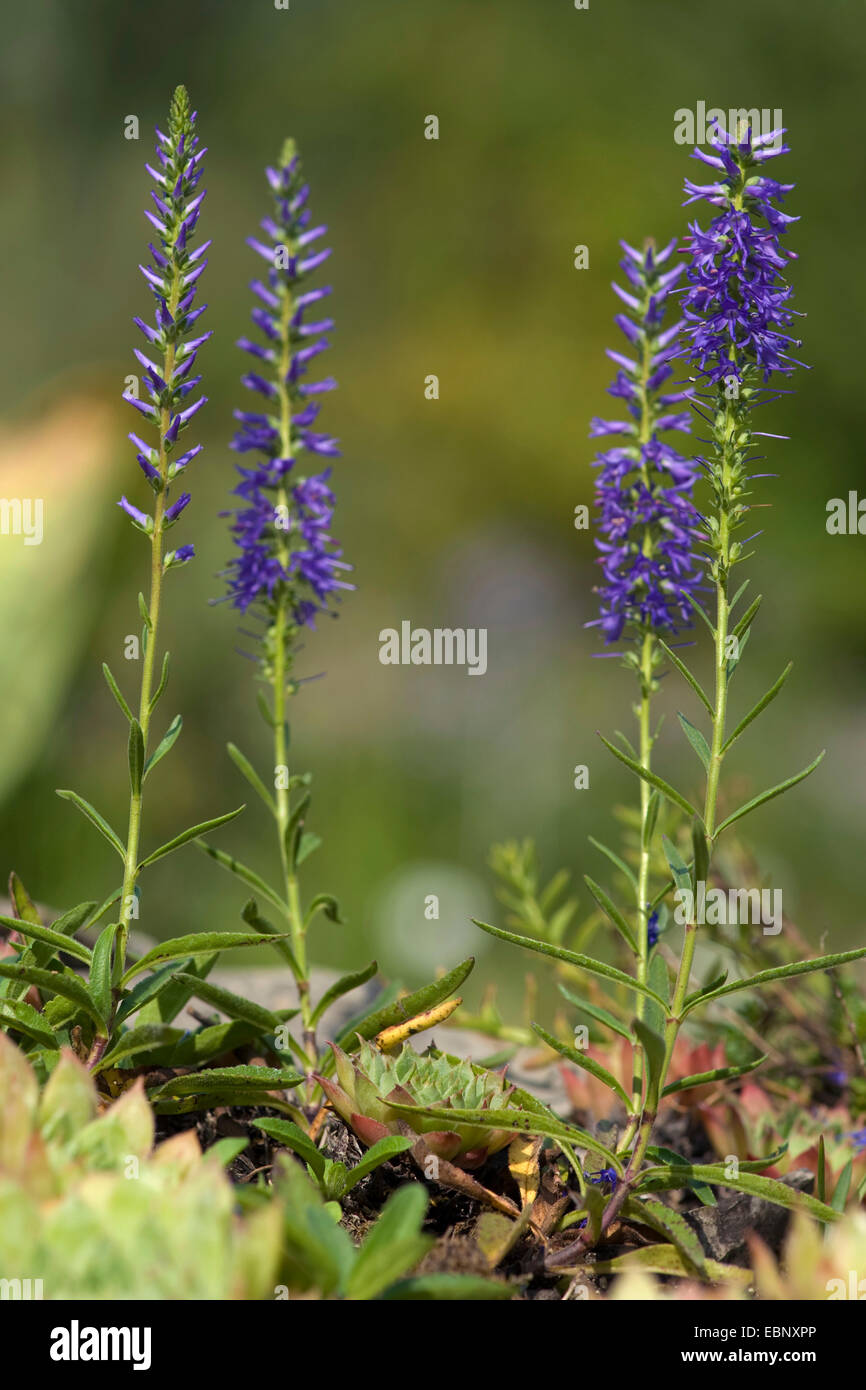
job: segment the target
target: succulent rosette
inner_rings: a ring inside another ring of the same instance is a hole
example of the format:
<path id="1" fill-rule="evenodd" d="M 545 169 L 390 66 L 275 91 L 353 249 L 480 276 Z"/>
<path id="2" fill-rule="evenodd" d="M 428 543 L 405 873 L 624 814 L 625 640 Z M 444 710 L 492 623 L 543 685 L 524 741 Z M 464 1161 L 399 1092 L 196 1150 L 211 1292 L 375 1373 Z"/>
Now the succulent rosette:
<path id="1" fill-rule="evenodd" d="M 359 1051 L 351 1057 L 331 1043 L 336 1065 L 337 1080 L 316 1076 L 333 1108 L 367 1148 L 387 1136 L 413 1131 L 422 1139 L 424 1150 L 463 1169 L 475 1169 L 511 1142 L 515 1131 L 457 1122 L 447 1124 L 447 1110 L 495 1110 L 514 1105 L 513 1088 L 502 1072 L 493 1072 L 464 1060 L 438 1052 L 418 1053 L 406 1043 L 396 1054 L 384 1053 L 369 1041 L 362 1041 Z M 404 1106 L 435 1107 L 443 1111 L 443 1123 L 426 1116 L 413 1116 L 393 1108 L 394 1103 Z"/>

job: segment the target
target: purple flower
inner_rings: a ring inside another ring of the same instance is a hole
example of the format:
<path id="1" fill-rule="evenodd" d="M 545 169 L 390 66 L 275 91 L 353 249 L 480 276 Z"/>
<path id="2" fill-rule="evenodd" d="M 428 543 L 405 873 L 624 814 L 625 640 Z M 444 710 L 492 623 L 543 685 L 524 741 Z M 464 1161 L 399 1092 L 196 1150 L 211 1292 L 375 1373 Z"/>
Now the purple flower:
<path id="1" fill-rule="evenodd" d="M 234 412 L 240 427 L 231 445 L 238 453 L 256 456 L 252 466 L 238 466 L 241 481 L 233 492 L 242 502 L 232 513 L 231 531 L 239 551 L 227 568 L 229 598 L 242 613 L 252 609 L 270 629 L 284 608 L 295 628 L 314 625 L 316 612 L 325 611 L 342 590 L 353 588 L 342 575 L 349 569 L 329 531 L 336 498 L 327 483 L 331 472 L 302 473 L 302 454 L 336 456 L 337 441 L 313 428 L 321 407 L 318 397 L 337 386 L 332 377 L 308 382 L 307 376 L 318 355 L 327 349 L 331 318 L 308 319 L 308 310 L 331 293 L 330 287 L 308 287 L 306 277 L 331 254 L 326 250 L 307 257 L 298 254 L 327 230 L 322 226 L 310 228 L 309 194 L 292 141 L 286 143 L 279 166 L 265 170 L 274 201 L 273 213 L 260 224 L 266 239 L 248 237 L 248 244 L 269 266 L 264 278 L 250 283 L 257 301 L 251 316 L 265 341 L 242 337 L 237 344 L 255 360 L 255 368 L 242 376 L 242 384 L 263 399 L 259 410 Z"/>
<path id="2" fill-rule="evenodd" d="M 191 331 L 206 307 L 193 308 L 197 282 L 207 263 L 203 257 L 210 242 L 191 248 L 205 192 L 198 192 L 205 152 L 194 132 L 196 113 L 190 110 L 186 89 L 178 86 L 173 96 L 167 134 L 158 131 L 155 165 L 145 165 L 156 186 L 151 195 L 156 212 L 145 213 L 158 235 L 149 245 L 153 265 L 139 267 L 155 300 L 153 327 L 140 318 L 133 319 L 147 341 L 147 352 L 135 350 L 148 400 L 127 392 L 123 396 L 153 427 L 157 438 L 152 445 L 133 432 L 128 436 L 136 449 L 137 460 L 157 498 L 154 517 L 146 516 L 124 499 L 120 504 L 141 530 L 158 535 L 175 520 L 190 500 L 187 493 L 169 506 L 169 491 L 172 480 L 203 447 L 195 445 L 174 461 L 171 455 L 183 430 L 205 402 L 204 396 L 191 403 L 188 399 L 202 378 L 192 374 L 199 348 L 211 335 Z M 173 552 L 173 564 L 192 558 L 193 548 L 189 545 Z"/>
<path id="3" fill-rule="evenodd" d="M 751 128 L 736 135 L 716 126 L 711 136 L 712 156 L 695 149 L 694 157 L 718 170 L 718 179 L 702 186 L 686 179 L 687 204 L 702 198 L 720 210 L 705 232 L 696 220 L 690 226 L 686 249 L 691 257 L 683 303 L 689 357 L 707 382 L 715 384 L 730 376 L 742 381 L 744 369 L 752 365 L 767 381 L 772 373 L 790 374 L 797 364 L 788 349 L 799 344 L 789 331 L 795 319 L 789 304 L 792 291 L 782 274 L 795 253 L 782 248 L 781 239 L 796 218 L 782 212 L 778 206 L 793 187 L 763 175 L 766 161 L 787 152 L 788 146 L 771 147 L 780 132 L 753 136 Z"/>
<path id="4" fill-rule="evenodd" d="M 699 468 L 660 436 L 670 431 L 689 432 L 689 414 L 671 409 L 690 397 L 688 391 L 669 389 L 682 321 L 663 328 L 667 297 L 683 272 L 683 265 L 665 269 L 676 244 L 675 240 L 658 254 L 651 242 L 641 252 L 622 242 L 626 258 L 620 263 L 630 288 L 612 286 L 627 310 L 614 319 L 629 344 L 629 354 L 607 350 L 619 370 L 608 392 L 624 402 L 627 420 L 592 420 L 590 437 L 618 437 L 597 456 L 596 502 L 601 538 L 596 540 L 604 582 L 597 587 L 601 616 L 588 625 L 601 627 L 607 644 L 618 641 L 628 626 L 639 637 L 648 631 L 674 633 L 692 623 L 690 597 L 702 577 L 694 550 L 698 517 L 690 493 Z"/>
<path id="5" fill-rule="evenodd" d="M 660 935 L 659 920 L 659 914 L 658 910 L 652 910 L 649 914 L 647 924 L 647 940 L 648 948 L 651 949 L 657 944 Z"/>

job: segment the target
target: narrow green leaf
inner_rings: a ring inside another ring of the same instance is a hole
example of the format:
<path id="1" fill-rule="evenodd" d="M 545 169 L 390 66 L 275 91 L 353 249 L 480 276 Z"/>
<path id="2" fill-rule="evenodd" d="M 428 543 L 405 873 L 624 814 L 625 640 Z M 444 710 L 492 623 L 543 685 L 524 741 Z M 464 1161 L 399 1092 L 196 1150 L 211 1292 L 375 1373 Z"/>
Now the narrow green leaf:
<path id="1" fill-rule="evenodd" d="M 256 901 L 252 899 L 245 904 L 241 914 L 243 920 L 262 935 L 270 939 L 276 950 L 286 961 L 296 980 L 303 978 L 303 972 L 293 952 L 288 935 L 279 933 L 277 928 L 259 913 Z M 287 916 L 289 909 L 284 909 Z"/>
<path id="2" fill-rule="evenodd" d="M 116 1066 L 121 1062 L 163 1046 L 169 1046 L 178 1041 L 183 1035 L 183 1030 L 163 1024 L 146 1024 L 121 1034 L 94 1070 L 100 1072 Z"/>
<path id="3" fill-rule="evenodd" d="M 664 853 L 673 876 L 676 889 L 682 892 L 690 892 L 692 884 L 692 875 L 690 867 L 686 864 L 676 847 L 667 836 L 663 835 L 662 840 Z"/>
<path id="4" fill-rule="evenodd" d="M 534 1021 L 531 1026 L 541 1039 L 553 1050 L 600 1081 L 620 1099 L 627 1111 L 631 1113 L 633 1108 L 631 1100 L 618 1080 L 607 1069 L 584 1052 L 561 1041 Z"/>
<path id="5" fill-rule="evenodd" d="M 715 637 L 715 628 L 712 622 L 699 602 L 690 593 L 686 593 L 686 597 L 691 606 L 694 610 L 703 620 L 711 634 Z"/>
<path id="6" fill-rule="evenodd" d="M 185 1096 L 195 1094 L 207 1094 L 225 1087 L 242 1088 L 260 1093 L 272 1090 L 291 1090 L 305 1079 L 297 1071 L 242 1065 L 237 1067 L 210 1068 L 199 1072 L 174 1077 L 164 1082 L 149 1093 L 151 1098 L 158 1099 L 168 1096 Z"/>
<path id="7" fill-rule="evenodd" d="M 250 762 L 235 744 L 229 743 L 227 747 L 228 754 L 238 769 L 268 808 L 272 815 L 276 815 L 276 806 L 275 799 Z"/>
<path id="8" fill-rule="evenodd" d="M 331 1005 L 340 997 L 365 984 L 376 975 L 378 967 L 377 962 L 373 961 L 365 968 L 357 972 L 347 974 L 332 984 L 322 996 L 311 1015 L 311 1025 L 315 1025 Z"/>
<path id="9" fill-rule="evenodd" d="M 664 641 L 658 638 L 659 644 L 678 671 L 691 687 L 712 717 L 714 713 L 713 705 L 694 675 L 685 664 Z"/>
<path id="10" fill-rule="evenodd" d="M 83 983 L 72 973 L 50 971 L 33 966 L 16 964 L 0 960 L 0 977 L 36 986 L 41 991 L 45 991 L 62 997 L 73 1003 L 95 1021 L 100 1028 L 105 1027 L 105 1020 L 99 1013 L 95 1004 Z"/>
<path id="11" fill-rule="evenodd" d="M 170 661 L 169 653 L 167 651 L 164 655 L 159 684 L 150 701 L 149 706 L 149 712 L 152 713 L 164 692 L 167 685 L 169 675 Z"/>
<path id="12" fill-rule="evenodd" d="M 785 669 L 774 684 L 739 723 L 723 745 L 722 752 L 726 752 L 749 725 L 775 698 L 781 690 L 793 668 L 793 662 L 789 662 Z"/>
<path id="13" fill-rule="evenodd" d="M 631 868 L 623 859 L 607 846 L 593 837 L 589 836 L 589 842 L 609 859 L 626 877 L 635 891 L 637 890 L 637 880 Z"/>
<path id="14" fill-rule="evenodd" d="M 194 976 L 178 971 L 174 978 L 179 982 L 187 984 L 191 987 L 192 996 L 212 1005 L 229 1017 L 246 1021 L 258 1028 L 265 1034 L 273 1032 L 280 1024 L 280 1020 L 274 1012 L 223 987 L 209 981 L 203 981 Z"/>
<path id="15" fill-rule="evenodd" d="M 664 1039 L 641 1019 L 635 1018 L 632 1025 L 637 1036 L 643 1047 L 647 1060 L 650 1078 L 652 1082 L 660 1082 L 665 1061 L 666 1051 Z"/>
<path id="16" fill-rule="evenodd" d="M 131 978 L 156 965 L 181 957 L 193 957 L 218 953 L 232 949 L 260 946 L 268 940 L 258 933 L 244 932 L 207 932 L 189 934 L 160 943 L 149 950 L 125 972 L 120 983 L 123 988 Z"/>
<path id="17" fill-rule="evenodd" d="M 699 813 L 691 803 L 674 788 L 650 769 L 643 767 L 640 763 L 624 754 L 602 735 L 598 735 L 602 742 L 614 756 L 639 777 L 658 789 L 670 801 L 681 808 L 688 816 L 696 816 L 700 819 Z"/>
<path id="18" fill-rule="evenodd" d="M 667 1164 L 682 1166 L 687 1164 L 688 1160 L 679 1153 L 663 1146 L 648 1146 L 646 1150 L 646 1158 L 660 1160 Z M 687 1185 L 704 1206 L 719 1206 L 710 1184 L 696 1180 Z"/>
<path id="19" fill-rule="evenodd" d="M 57 1050 L 59 1046 L 59 1041 L 47 1025 L 42 1014 L 26 1001 L 0 997 L 0 1025 L 4 1028 L 22 1033 L 48 1049 Z"/>
<path id="20" fill-rule="evenodd" d="M 673 1244 L 645 1246 L 608 1260 L 599 1260 L 593 1264 L 593 1270 L 601 1274 L 622 1274 L 633 1271 L 678 1277 L 693 1277 L 693 1270 L 682 1254 Z M 752 1282 L 754 1277 L 751 1270 L 727 1265 L 705 1258 L 703 1277 L 715 1283 L 742 1285 L 745 1290 Z"/>
<path id="21" fill-rule="evenodd" d="M 128 758 L 131 794 L 136 797 L 140 792 L 144 768 L 144 741 L 141 727 L 137 720 L 133 718 L 130 723 L 128 746 Z"/>
<path id="22" fill-rule="evenodd" d="M 143 777 L 147 777 L 150 772 L 172 748 L 182 729 L 182 716 L 178 714 L 173 719 L 160 742 L 152 754 L 148 757 L 143 770 Z"/>
<path id="23" fill-rule="evenodd" d="M 288 907 L 282 899 L 267 883 L 260 875 L 227 853 L 198 839 L 195 846 L 228 871 L 252 887 L 285 915 L 288 915 Z"/>
<path id="24" fill-rule="evenodd" d="M 407 1274 L 417 1265 L 432 1246 L 432 1237 L 422 1234 L 421 1226 L 428 1203 L 427 1191 L 419 1184 L 413 1183 L 400 1188 L 389 1198 L 378 1219 L 365 1238 L 352 1265 L 346 1284 L 346 1297 L 350 1300 L 370 1300 L 378 1298 L 397 1278 Z"/>
<path id="25" fill-rule="evenodd" d="M 702 882 L 706 883 L 710 864 L 710 852 L 703 824 L 695 820 L 692 824 L 693 870 L 693 877 L 696 893 L 698 883 Z"/>
<path id="26" fill-rule="evenodd" d="M 246 807 L 242 805 L 234 811 L 201 823 L 186 830 L 154 851 L 138 864 L 139 871 L 192 840 L 196 840 L 204 834 L 235 819 Z"/>
<path id="27" fill-rule="evenodd" d="M 358 1035 L 364 1039 L 370 1039 L 385 1028 L 405 1021 L 433 1007 L 449 997 L 465 980 L 474 966 L 474 957 L 469 957 L 439 979 L 368 1014 L 345 1030 L 337 1041 L 340 1048 L 350 1051 L 358 1047 Z"/>
<path id="28" fill-rule="evenodd" d="M 649 1226 L 668 1238 L 680 1253 L 692 1272 L 707 1277 L 706 1258 L 697 1233 L 682 1214 L 652 1197 L 626 1199 L 623 1208 L 623 1216 Z"/>
<path id="29" fill-rule="evenodd" d="M 605 963 L 561 947 L 531 938 L 521 936 L 481 922 L 476 919 L 472 919 L 475 925 L 486 932 L 503 940 L 536 952 L 540 954 L 547 955 L 612 980 L 650 998 L 654 998 L 661 1004 L 665 1004 L 650 988 L 624 972 Z"/>
<path id="30" fill-rule="evenodd" d="M 313 898 L 306 913 L 305 924 L 309 925 L 317 912 L 321 911 L 331 921 L 337 924 L 344 924 L 345 920 L 341 917 L 339 905 L 336 898 L 332 895 L 324 893 L 320 893 Z"/>
<path id="31" fill-rule="evenodd" d="M 114 677 L 106 663 L 102 663 L 102 669 L 106 682 L 118 705 L 128 721 L 132 721 L 133 715 L 131 710 L 120 690 Z"/>
<path id="32" fill-rule="evenodd" d="M 513 1299 L 519 1290 L 519 1286 L 476 1275 L 466 1274 L 435 1273 L 414 1276 L 390 1285 L 379 1297 L 383 1301 L 505 1301 Z"/>
<path id="33" fill-rule="evenodd" d="M 842 1170 L 834 1190 L 830 1205 L 834 1211 L 843 1214 L 851 1185 L 853 1167 L 853 1159 L 849 1158 Z"/>
<path id="34" fill-rule="evenodd" d="M 739 637 L 750 628 L 762 602 L 762 595 L 759 595 L 753 602 L 739 621 L 734 627 L 731 635 Z M 745 644 L 741 642 L 740 647 L 741 651 Z"/>
<path id="35" fill-rule="evenodd" d="M 63 799 L 71 802 L 91 821 L 117 852 L 121 858 L 125 860 L 125 847 L 117 834 L 91 804 L 72 790 L 66 789 L 58 789 L 56 794 Z"/>
<path id="36" fill-rule="evenodd" d="M 117 1012 L 116 1021 L 119 1024 L 157 997 L 176 977 L 176 963 L 173 960 L 140 981 L 124 997 Z"/>
<path id="37" fill-rule="evenodd" d="M 746 1171 L 741 1163 L 739 1177 L 729 1177 L 723 1164 L 699 1164 L 646 1169 L 638 1180 L 641 1190 L 648 1190 L 648 1186 L 655 1190 L 678 1189 L 694 1178 L 762 1198 L 792 1210 L 801 1210 L 823 1222 L 831 1222 L 839 1219 L 839 1213 L 811 1196 L 797 1191 L 778 1180 L 765 1177 Z"/>
<path id="38" fill-rule="evenodd" d="M 617 908 L 606 892 L 587 875 L 584 875 L 584 881 L 594 899 L 611 922 L 621 934 L 633 952 L 638 955 L 638 946 L 630 926 L 624 916 Z"/>
<path id="39" fill-rule="evenodd" d="M 687 719 L 679 710 L 677 716 L 681 726 L 690 744 L 698 756 L 705 770 L 708 770 L 710 761 L 710 750 L 705 737 L 702 732 Z"/>
<path id="40" fill-rule="evenodd" d="M 641 834 L 642 848 L 650 849 L 656 826 L 661 800 L 660 793 L 654 788 L 651 793 L 647 807 L 647 811 Z"/>
<path id="41" fill-rule="evenodd" d="M 746 979 L 731 982 L 710 993 L 704 995 L 684 1010 L 683 1017 L 693 1009 L 697 1003 L 703 1003 L 713 999 L 749 988 L 758 987 L 778 979 L 791 977 L 820 970 L 831 969 L 866 956 L 866 947 L 764 970 Z"/>
<path id="42" fill-rule="evenodd" d="M 111 975 L 112 971 L 112 950 L 116 936 L 120 928 L 120 924 L 112 923 L 103 928 L 94 946 L 89 979 L 89 989 L 99 1011 L 104 1018 L 108 1019 L 111 1011 L 112 997 Z"/>
<path id="43" fill-rule="evenodd" d="M 684 1077 L 665 1086 L 662 1095 L 664 1097 L 702 1085 L 717 1082 L 730 1080 L 749 1073 L 753 1071 L 767 1059 L 767 1054 L 763 1054 L 744 1064 L 718 1068 Z"/>
<path id="44" fill-rule="evenodd" d="M 434 1120 L 448 1127 L 456 1123 L 561 1139 L 575 1147 L 587 1149 L 599 1155 L 619 1174 L 623 1172 L 621 1158 L 591 1135 L 574 1126 L 558 1120 L 552 1113 L 540 1114 L 506 1106 L 497 1109 L 483 1108 L 429 1107 L 405 1104 L 389 1100 L 389 1107 L 407 1116 Z"/>
<path id="45" fill-rule="evenodd" d="M 0 915 L 0 924 L 26 938 L 31 939 L 52 948 L 48 956 L 49 961 L 55 951 L 61 951 L 89 965 L 92 953 L 87 946 L 54 929 L 19 919 Z"/>
<path id="46" fill-rule="evenodd" d="M 146 601 L 143 594 L 139 591 L 138 598 L 138 604 L 140 615 L 147 629 L 152 631 L 152 621 Z"/>
<path id="47" fill-rule="evenodd" d="M 312 1168 L 317 1178 L 321 1180 L 325 1167 L 325 1156 L 308 1136 L 292 1121 L 281 1119 L 268 1118 L 258 1121 L 253 1121 L 254 1127 L 260 1130 L 273 1140 L 296 1153 Z"/>
<path id="48" fill-rule="evenodd" d="M 349 1170 L 345 1193 L 349 1192 L 366 1176 L 387 1161 L 412 1147 L 414 1141 L 410 1138 L 398 1136 L 386 1136 L 371 1147 L 354 1167 Z"/>
<path id="49" fill-rule="evenodd" d="M 294 858 L 294 862 L 297 868 L 323 843 L 322 838 L 316 834 L 311 832 L 305 832 L 299 836 L 297 843 L 297 847 Z"/>
<path id="50" fill-rule="evenodd" d="M 634 1041 L 630 1029 L 607 1010 L 584 1000 L 572 992 L 565 983 L 559 983 L 558 987 L 563 996 L 576 1007 L 584 1012 L 597 1022 L 609 1028 L 620 1036 L 630 1042 Z"/>

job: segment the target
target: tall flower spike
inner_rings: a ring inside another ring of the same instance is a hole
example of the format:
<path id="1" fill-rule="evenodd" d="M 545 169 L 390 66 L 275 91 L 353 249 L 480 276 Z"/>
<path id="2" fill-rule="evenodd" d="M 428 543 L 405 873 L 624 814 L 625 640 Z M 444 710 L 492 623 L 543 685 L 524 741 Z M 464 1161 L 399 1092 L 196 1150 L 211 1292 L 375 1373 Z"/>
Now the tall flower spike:
<path id="1" fill-rule="evenodd" d="M 686 251 L 690 257 L 683 306 L 686 323 L 684 344 L 705 403 L 702 412 L 710 427 L 712 452 L 702 463 L 711 485 L 715 514 L 704 525 L 704 543 L 712 558 L 712 578 L 726 584 L 732 566 L 744 559 L 742 545 L 730 537 L 745 522 L 755 436 L 749 419 L 752 408 L 769 398 L 768 382 L 775 373 L 787 377 L 799 363 L 788 352 L 800 343 L 789 334 L 796 313 L 788 306 L 792 292 L 782 273 L 795 253 L 782 248 L 781 239 L 796 218 L 782 212 L 778 205 L 793 188 L 765 175 L 767 161 L 788 152 L 781 130 L 755 136 L 749 127 L 733 133 L 716 126 L 711 137 L 711 154 L 696 148 L 694 156 L 719 174 L 712 184 L 701 185 L 685 180 L 686 204 L 702 198 L 720 210 L 705 232 L 696 221 L 690 225 Z"/>
<path id="2" fill-rule="evenodd" d="M 138 529 L 158 539 L 178 518 L 190 499 L 184 492 L 173 505 L 169 503 L 170 486 L 202 448 L 200 444 L 178 452 L 178 440 L 207 398 L 191 399 L 202 378 L 194 373 L 198 350 L 211 335 L 192 330 L 207 306 L 193 307 L 198 281 L 207 264 L 205 254 L 211 242 L 192 247 L 205 192 L 198 192 L 205 152 L 194 132 L 196 113 L 191 111 L 186 87 L 178 86 L 172 99 L 167 134 L 157 129 L 156 166 L 145 165 L 156 186 L 151 195 L 155 211 L 144 211 L 156 234 L 156 242 L 148 243 L 153 265 L 139 267 L 155 299 L 155 324 L 134 318 L 147 343 L 147 353 L 135 349 L 148 399 L 126 392 L 123 398 L 141 414 L 156 435 L 155 445 L 130 432 L 138 463 L 155 494 L 154 515 L 143 512 L 123 497 L 119 504 Z M 161 558 L 163 571 L 191 559 L 194 547 L 185 544 Z"/>
<path id="3" fill-rule="evenodd" d="M 716 126 L 711 136 L 712 154 L 696 149 L 692 155 L 718 172 L 717 181 L 703 186 L 686 179 L 687 205 L 701 198 L 721 209 L 705 233 L 697 222 L 690 224 L 687 250 L 691 256 L 683 305 L 690 359 L 707 382 L 715 385 L 728 377 L 769 380 L 772 373 L 790 374 L 798 363 L 789 356 L 788 347 L 800 345 L 788 332 L 795 317 L 788 304 L 792 291 L 782 274 L 789 259 L 796 259 L 795 253 L 782 249 L 780 239 L 797 219 L 782 212 L 778 205 L 793 188 L 763 174 L 767 161 L 788 152 L 789 146 L 778 143 L 785 131 L 753 136 L 751 129 L 734 134 Z"/>
<path id="4" fill-rule="evenodd" d="M 661 438 L 667 432 L 689 432 L 691 415 L 676 408 L 691 394 L 685 390 L 663 390 L 673 373 L 672 360 L 678 355 L 682 320 L 663 328 L 669 294 L 683 273 L 683 265 L 666 268 L 676 244 L 674 240 L 658 254 L 651 242 L 641 252 L 622 242 L 625 256 L 620 264 L 629 287 L 612 286 L 626 309 L 614 320 L 628 342 L 628 353 L 607 350 L 618 371 L 609 393 L 625 402 L 629 420 L 592 419 L 590 437 L 623 438 L 597 455 L 596 501 L 602 538 L 596 541 L 605 582 L 598 587 L 601 616 L 588 625 L 601 627 L 607 644 L 617 642 L 628 627 L 638 640 L 648 632 L 672 634 L 691 623 L 692 613 L 689 597 L 700 581 L 699 566 L 694 554 L 697 516 L 690 494 L 698 469 Z"/>
<path id="5" fill-rule="evenodd" d="M 299 627 L 313 626 L 316 612 L 327 611 L 336 594 L 352 587 L 342 576 L 349 568 L 329 531 L 335 500 L 328 483 L 330 470 L 301 475 L 297 460 L 302 453 L 325 458 L 338 455 L 336 440 L 314 428 L 320 409 L 319 396 L 337 387 L 334 379 L 306 380 L 312 363 L 329 345 L 326 335 L 334 325 L 329 316 L 311 320 L 308 313 L 331 293 L 330 287 L 305 288 L 308 278 L 328 257 L 331 251 L 313 247 L 327 227 L 312 226 L 307 201 L 309 192 L 293 142 L 286 141 L 279 165 L 266 171 L 274 202 L 273 214 L 260 223 L 266 239 L 251 237 L 247 242 L 266 263 L 265 277 L 250 284 L 257 300 L 251 316 L 261 336 L 241 339 L 237 345 L 253 357 L 255 365 L 242 379 L 245 386 L 265 399 L 260 411 L 234 411 L 240 427 L 231 445 L 236 451 L 260 456 L 252 467 L 239 466 L 241 481 L 235 490 L 242 503 L 233 513 L 232 532 L 239 551 L 227 569 L 229 598 L 244 613 L 250 610 L 263 621 L 266 659 L 275 660 L 274 643 L 283 644 L 288 660 Z"/>

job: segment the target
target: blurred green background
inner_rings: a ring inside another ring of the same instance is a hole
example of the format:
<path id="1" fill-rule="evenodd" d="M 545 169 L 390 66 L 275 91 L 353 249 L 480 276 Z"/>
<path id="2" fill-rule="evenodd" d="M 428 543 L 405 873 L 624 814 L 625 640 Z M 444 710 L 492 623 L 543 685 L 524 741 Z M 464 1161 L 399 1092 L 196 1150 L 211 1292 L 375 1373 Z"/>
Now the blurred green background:
<path id="1" fill-rule="evenodd" d="M 2 495 L 45 496 L 46 538 L 39 548 L 2 537 L 0 868 L 16 867 L 35 896 L 58 907 L 109 892 L 117 869 L 110 851 L 53 789 L 72 786 L 125 828 L 125 727 L 99 675 L 105 658 L 130 693 L 139 669 L 123 659 L 124 635 L 137 630 L 135 593 L 146 584 L 147 546 L 114 506 L 121 490 L 141 502 L 146 490 L 124 436 L 136 421 L 117 403 L 138 337 L 129 320 L 151 304 L 135 264 L 144 257 L 152 133 L 178 80 L 189 85 L 208 155 L 203 233 L 215 239 L 203 292 L 214 337 L 201 358 L 210 405 L 199 418 L 206 449 L 190 480 L 195 501 L 175 535 L 196 545 L 198 561 L 170 580 L 166 634 L 176 662 L 163 717 L 183 712 L 184 737 L 147 787 L 146 846 L 244 801 L 247 789 L 223 751 L 231 738 L 267 768 L 270 756 L 230 609 L 211 605 L 230 546 L 219 513 L 233 484 L 231 409 L 243 402 L 236 338 L 247 329 L 255 257 L 243 244 L 269 203 L 262 172 L 290 133 L 302 147 L 315 217 L 328 223 L 336 332 L 327 366 L 342 388 L 325 403 L 326 426 L 341 438 L 335 525 L 359 588 L 307 643 L 300 670 L 325 677 L 306 685 L 294 705 L 294 766 L 315 772 L 312 828 L 325 837 L 306 884 L 338 895 L 350 924 L 322 928 L 314 957 L 353 966 L 371 956 L 410 982 L 472 948 L 488 958 L 483 975 L 519 975 L 525 965 L 470 927 L 469 916 L 494 912 L 485 860 L 491 840 L 534 834 L 545 866 L 605 875 L 586 834 L 615 837 L 611 806 L 635 794 L 628 774 L 599 747 L 595 729 L 629 728 L 632 684 L 615 662 L 595 660 L 592 538 L 573 529 L 574 505 L 592 500 L 590 416 L 607 413 L 618 240 L 683 234 L 682 179 L 698 168 L 673 138 L 675 109 L 689 105 L 782 107 L 792 149 L 783 176 L 796 181 L 793 275 L 809 370 L 763 421 L 792 440 L 770 443 L 759 556 L 748 567 L 766 604 L 733 693 L 741 713 L 795 656 L 794 679 L 729 761 L 738 797 L 782 779 L 828 748 L 820 773 L 749 822 L 758 861 L 809 939 L 841 948 L 860 939 L 864 786 L 864 538 L 826 535 L 825 502 L 863 484 L 862 80 L 866 26 L 861 0 L 667 3 L 661 0 L 595 0 L 582 12 L 568 0 L 293 0 L 287 12 L 267 0 L 3 3 L 1 252 L 4 274 L 1 398 Z M 158 935 L 235 925 L 243 893 L 191 848 L 146 875 L 140 926 Z M 482 680 L 457 669 L 382 667 L 377 633 L 407 617 L 417 626 L 488 627 L 489 671 Z M 269 828 L 255 803 L 217 841 L 264 872 L 274 865 Z M 694 757 L 669 716 L 656 755 L 670 779 L 695 787 Z M 660 704 L 694 712 L 672 676 Z M 572 790 L 574 764 L 590 765 L 590 790 Z M 427 893 L 440 894 L 440 921 L 424 921 Z M 140 117 L 141 141 L 123 139 L 125 115 Z M 425 401 L 424 378 L 439 375 L 441 400 Z M 589 246 L 590 269 L 573 269 L 575 244 Z M 424 140 L 426 115 L 440 117 L 440 140 Z M 700 634 L 694 663 L 706 674 L 708 651 Z"/>

